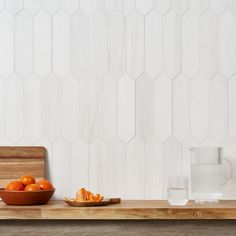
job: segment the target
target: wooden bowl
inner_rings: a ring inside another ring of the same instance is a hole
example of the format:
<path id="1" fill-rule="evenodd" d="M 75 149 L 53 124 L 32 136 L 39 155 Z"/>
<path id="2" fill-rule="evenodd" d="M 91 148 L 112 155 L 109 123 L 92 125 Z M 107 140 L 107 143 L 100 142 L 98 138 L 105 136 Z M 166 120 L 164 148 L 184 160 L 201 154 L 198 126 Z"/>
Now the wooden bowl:
<path id="1" fill-rule="evenodd" d="M 55 189 L 48 190 L 32 191 L 9 191 L 5 190 L 2 188 L 0 188 L 0 197 L 4 203 L 5 203 L 8 205 L 42 205 L 47 203 L 55 192 Z"/>

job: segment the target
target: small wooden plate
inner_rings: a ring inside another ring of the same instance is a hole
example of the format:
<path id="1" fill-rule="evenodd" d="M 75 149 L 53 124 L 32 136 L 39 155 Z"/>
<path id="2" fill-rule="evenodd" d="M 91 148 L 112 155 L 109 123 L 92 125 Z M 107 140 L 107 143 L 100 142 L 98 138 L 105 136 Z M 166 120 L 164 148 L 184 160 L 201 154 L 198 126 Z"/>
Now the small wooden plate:
<path id="1" fill-rule="evenodd" d="M 116 198 L 104 199 L 102 201 L 98 202 L 80 202 L 75 200 L 77 199 L 65 198 L 64 199 L 64 203 L 65 201 L 68 205 L 76 207 L 89 207 L 102 206 L 106 206 L 112 204 L 118 204 L 122 201 L 121 200 L 120 198 Z"/>

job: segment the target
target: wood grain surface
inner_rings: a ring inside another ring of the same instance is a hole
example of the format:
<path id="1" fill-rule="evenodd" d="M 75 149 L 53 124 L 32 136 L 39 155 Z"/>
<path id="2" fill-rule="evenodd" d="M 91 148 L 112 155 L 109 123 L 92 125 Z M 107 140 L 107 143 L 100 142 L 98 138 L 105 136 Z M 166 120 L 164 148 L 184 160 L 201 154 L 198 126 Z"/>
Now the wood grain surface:
<path id="1" fill-rule="evenodd" d="M 33 158 L 44 158 L 46 149 L 43 147 L 36 146 L 32 147 L 24 146 L 1 146 L 0 149 L 0 158 L 5 158 L 3 157 L 10 158 L 10 157 L 17 158 L 21 158 L 19 157 L 28 158 L 26 157 Z"/>
<path id="2" fill-rule="evenodd" d="M 45 161 L 46 149 L 43 147 L 21 147 L 11 146 L 7 147 L 5 146 L 0 147 L 0 187 L 4 187 L 6 183 L 15 180 L 19 178 L 23 175 L 32 175 L 38 178 L 44 178 L 45 174 Z"/>
<path id="3" fill-rule="evenodd" d="M 8 236 L 75 236 L 236 236 L 236 225 L 234 220 L 156 220 L 129 220 L 131 221 L 117 220 L 108 221 L 100 220 L 28 220 L 0 220 L 1 235 Z"/>
<path id="4" fill-rule="evenodd" d="M 130 200 L 128 201 L 122 201 L 121 204 L 97 207 L 71 207 L 60 201 L 50 201 L 47 205 L 29 206 L 8 206 L 1 202 L 0 205 L 0 219 L 62 219 L 77 220 L 81 219 L 92 220 L 100 219 L 105 220 L 134 220 L 138 219 L 142 220 L 163 219 L 176 219 L 180 220 L 197 219 L 236 219 L 236 200 L 220 201 L 220 204 L 207 204 L 199 205 L 191 201 L 185 207 L 174 207 L 169 205 L 167 201 L 161 200 L 136 200 L 134 201 Z"/>

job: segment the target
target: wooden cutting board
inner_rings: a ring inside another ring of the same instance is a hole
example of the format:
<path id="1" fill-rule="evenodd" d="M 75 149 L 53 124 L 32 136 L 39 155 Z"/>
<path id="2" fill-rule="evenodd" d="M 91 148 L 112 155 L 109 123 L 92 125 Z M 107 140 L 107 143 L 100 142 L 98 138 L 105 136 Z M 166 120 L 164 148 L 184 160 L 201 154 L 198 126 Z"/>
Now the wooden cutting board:
<path id="1" fill-rule="evenodd" d="M 43 147 L 32 147 L 12 146 L 0 146 L 0 187 L 4 187 L 8 182 L 18 179 L 23 175 L 32 175 L 38 178 L 45 178 L 45 159 L 46 149 Z"/>

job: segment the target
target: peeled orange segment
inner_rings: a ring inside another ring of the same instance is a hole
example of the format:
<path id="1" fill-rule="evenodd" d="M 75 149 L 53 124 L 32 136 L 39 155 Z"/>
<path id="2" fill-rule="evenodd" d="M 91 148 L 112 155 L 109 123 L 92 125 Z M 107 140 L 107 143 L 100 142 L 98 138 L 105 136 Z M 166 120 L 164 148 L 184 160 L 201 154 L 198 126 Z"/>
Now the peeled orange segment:
<path id="1" fill-rule="evenodd" d="M 90 201 L 95 202 L 99 202 L 103 200 L 103 196 L 102 196 L 99 194 L 93 195 L 95 194 L 91 194 L 90 197 Z"/>
<path id="2" fill-rule="evenodd" d="M 84 188 L 82 188 L 77 192 L 76 197 L 76 201 L 81 202 L 99 202 L 103 200 L 105 198 L 99 194 L 93 194 L 93 193 L 89 191 Z"/>
<path id="3" fill-rule="evenodd" d="M 83 188 L 82 187 L 79 191 L 78 193 L 77 191 L 76 198 L 79 202 L 80 201 L 86 201 L 87 199 L 87 191 Z"/>
<path id="4" fill-rule="evenodd" d="M 86 191 L 86 199 L 89 200 L 90 198 L 91 193 L 92 194 L 90 191 Z"/>

